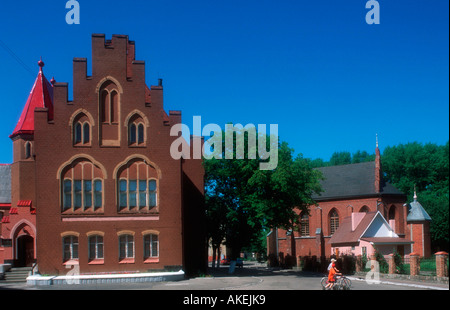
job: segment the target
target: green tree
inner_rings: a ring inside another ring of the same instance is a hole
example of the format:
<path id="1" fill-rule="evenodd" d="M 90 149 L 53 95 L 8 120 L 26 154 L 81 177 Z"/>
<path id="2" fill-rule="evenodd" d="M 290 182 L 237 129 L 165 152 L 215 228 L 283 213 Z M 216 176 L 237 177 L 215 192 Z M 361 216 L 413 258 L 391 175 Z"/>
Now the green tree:
<path id="1" fill-rule="evenodd" d="M 348 152 L 344 151 L 346 152 L 334 152 L 331 157 L 329 163 L 330 166 L 343 165 L 350 164 L 352 163 L 351 154 L 352 153 Z"/>
<path id="2" fill-rule="evenodd" d="M 325 167 L 329 165 L 329 163 L 324 161 L 323 159 L 319 158 L 315 159 L 308 159 L 309 163 L 309 165 L 313 168 Z"/>
<path id="3" fill-rule="evenodd" d="M 375 154 L 370 154 L 366 151 L 361 151 L 359 150 L 353 154 L 352 157 L 352 163 L 361 163 L 365 162 L 374 161 L 375 159 Z"/>
<path id="4" fill-rule="evenodd" d="M 432 246 L 435 250 L 439 249 L 448 250 L 449 210 L 449 142 L 441 146 L 431 143 L 423 144 L 416 142 L 405 144 L 401 144 L 391 147 L 386 147 L 383 153 L 382 160 L 382 165 L 385 179 L 409 196 L 407 200 L 412 201 L 415 188 L 420 202 L 432 219 L 430 227 L 430 231 L 432 242 Z"/>
<path id="5" fill-rule="evenodd" d="M 210 237 L 217 236 L 217 243 L 222 235 L 226 244 L 231 250 L 231 258 L 236 258 L 242 249 L 260 241 L 261 237 L 261 231 L 270 229 L 274 227 L 292 227 L 298 221 L 298 213 L 293 209 L 307 210 L 308 206 L 316 203 L 310 198 L 314 192 L 319 193 L 320 189 L 319 181 L 320 173 L 309 166 L 307 161 L 300 155 L 293 159 L 293 150 L 284 142 L 277 145 L 278 151 L 278 167 L 273 170 L 260 170 L 259 163 L 263 160 L 248 158 L 248 134 L 244 132 L 237 132 L 234 136 L 233 149 L 236 144 L 237 135 L 244 134 L 246 150 L 245 158 L 221 159 L 212 158 L 204 161 L 205 173 L 205 188 L 208 225 Z M 275 140 L 271 137 L 266 137 L 266 147 Z M 226 144 L 222 144 L 222 158 L 225 158 Z M 261 136 L 257 136 L 257 141 L 261 142 Z"/>
<path id="6" fill-rule="evenodd" d="M 325 161 L 321 158 L 313 159 L 309 159 L 310 165 L 311 167 L 315 168 L 331 166 L 351 164 L 367 162 L 375 160 L 375 154 L 370 154 L 366 151 L 357 150 L 353 155 L 349 152 L 345 151 L 341 152 L 334 152 L 331 157 L 329 161 Z"/>

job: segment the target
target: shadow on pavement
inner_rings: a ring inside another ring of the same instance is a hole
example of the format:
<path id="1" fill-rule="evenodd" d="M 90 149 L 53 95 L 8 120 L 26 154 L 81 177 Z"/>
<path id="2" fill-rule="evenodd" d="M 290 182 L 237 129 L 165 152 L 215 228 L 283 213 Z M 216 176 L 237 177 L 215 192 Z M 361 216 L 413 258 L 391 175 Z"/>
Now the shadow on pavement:
<path id="1" fill-rule="evenodd" d="M 300 277 L 305 278 L 320 278 L 326 276 L 321 273 L 312 272 L 300 271 L 289 269 L 274 268 L 270 268 L 260 265 L 248 264 L 247 266 L 244 262 L 244 267 L 239 267 L 235 269 L 234 273 L 230 274 L 229 271 L 229 266 L 223 265 L 218 268 L 208 268 L 208 276 L 217 277 L 248 277 L 255 276 L 253 277 L 262 276 L 273 276 L 288 275 Z"/>

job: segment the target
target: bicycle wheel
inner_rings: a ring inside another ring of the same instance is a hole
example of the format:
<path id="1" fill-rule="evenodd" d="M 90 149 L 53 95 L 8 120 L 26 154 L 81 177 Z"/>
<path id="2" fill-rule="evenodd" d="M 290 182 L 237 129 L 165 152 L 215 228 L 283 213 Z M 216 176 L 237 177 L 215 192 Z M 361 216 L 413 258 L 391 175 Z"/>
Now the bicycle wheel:
<path id="1" fill-rule="evenodd" d="M 324 276 L 321 280 L 322 291 L 323 290 L 325 290 L 325 286 L 327 285 L 327 278 L 325 277 Z"/>
<path id="2" fill-rule="evenodd" d="M 337 290 L 343 290 L 343 280 L 342 278 L 338 278 L 336 281 L 335 286 L 334 284 L 334 289 Z"/>
<path id="3" fill-rule="evenodd" d="M 343 281 L 343 289 L 346 290 L 350 290 L 352 285 L 352 283 L 350 279 L 346 278 L 342 279 Z"/>

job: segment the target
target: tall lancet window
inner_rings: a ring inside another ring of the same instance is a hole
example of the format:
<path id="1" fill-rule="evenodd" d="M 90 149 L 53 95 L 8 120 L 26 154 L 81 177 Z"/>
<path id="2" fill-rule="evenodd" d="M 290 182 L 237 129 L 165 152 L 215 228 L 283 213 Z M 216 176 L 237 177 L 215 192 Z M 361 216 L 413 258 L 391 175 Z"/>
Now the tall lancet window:
<path id="1" fill-rule="evenodd" d="M 100 119 L 101 129 L 100 133 L 101 141 L 101 145 L 106 146 L 118 146 L 120 143 L 120 128 L 119 124 L 120 116 L 120 94 L 119 90 L 120 88 L 117 84 L 110 80 L 106 80 L 102 85 L 99 90 Z"/>

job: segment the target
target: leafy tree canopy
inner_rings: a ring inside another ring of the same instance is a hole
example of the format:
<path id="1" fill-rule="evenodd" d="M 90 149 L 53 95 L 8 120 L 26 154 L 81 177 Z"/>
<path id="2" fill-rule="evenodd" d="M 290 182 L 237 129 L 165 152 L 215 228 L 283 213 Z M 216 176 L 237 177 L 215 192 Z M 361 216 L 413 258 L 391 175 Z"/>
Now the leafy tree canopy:
<path id="1" fill-rule="evenodd" d="M 430 216 L 432 220 L 430 227 L 430 233 L 434 250 L 448 250 L 449 236 L 448 238 L 449 224 L 449 141 L 444 145 L 438 145 L 431 143 L 423 144 L 416 142 L 405 144 L 401 144 L 391 147 L 386 147 L 381 158 L 384 175 L 385 179 L 402 191 L 408 195 L 408 201 L 412 201 L 415 187 L 418 196 L 418 200 Z"/>
<path id="2" fill-rule="evenodd" d="M 217 246 L 224 238 L 226 243 L 232 250 L 232 256 L 237 257 L 242 247 L 247 247 L 261 239 L 261 231 L 276 227 L 291 228 L 297 222 L 298 214 L 295 209 L 308 210 L 308 206 L 315 203 L 310 196 L 315 192 L 320 193 L 319 181 L 320 173 L 310 167 L 309 162 L 300 155 L 294 158 L 293 151 L 285 141 L 275 145 L 278 149 L 278 164 L 275 170 L 260 170 L 261 159 L 249 159 L 247 155 L 242 159 L 220 159 L 212 158 L 204 161 L 205 173 L 205 188 L 209 236 Z M 245 138 L 245 145 L 248 146 L 248 135 L 244 132 L 237 132 L 234 137 L 234 145 L 236 145 L 236 138 L 242 134 Z M 266 137 L 267 146 L 274 141 L 273 137 Z M 226 147 L 224 143 L 222 148 L 223 158 L 225 158 Z M 257 136 L 257 142 L 261 142 L 261 136 Z M 245 155 L 249 150 L 247 146 Z"/>

